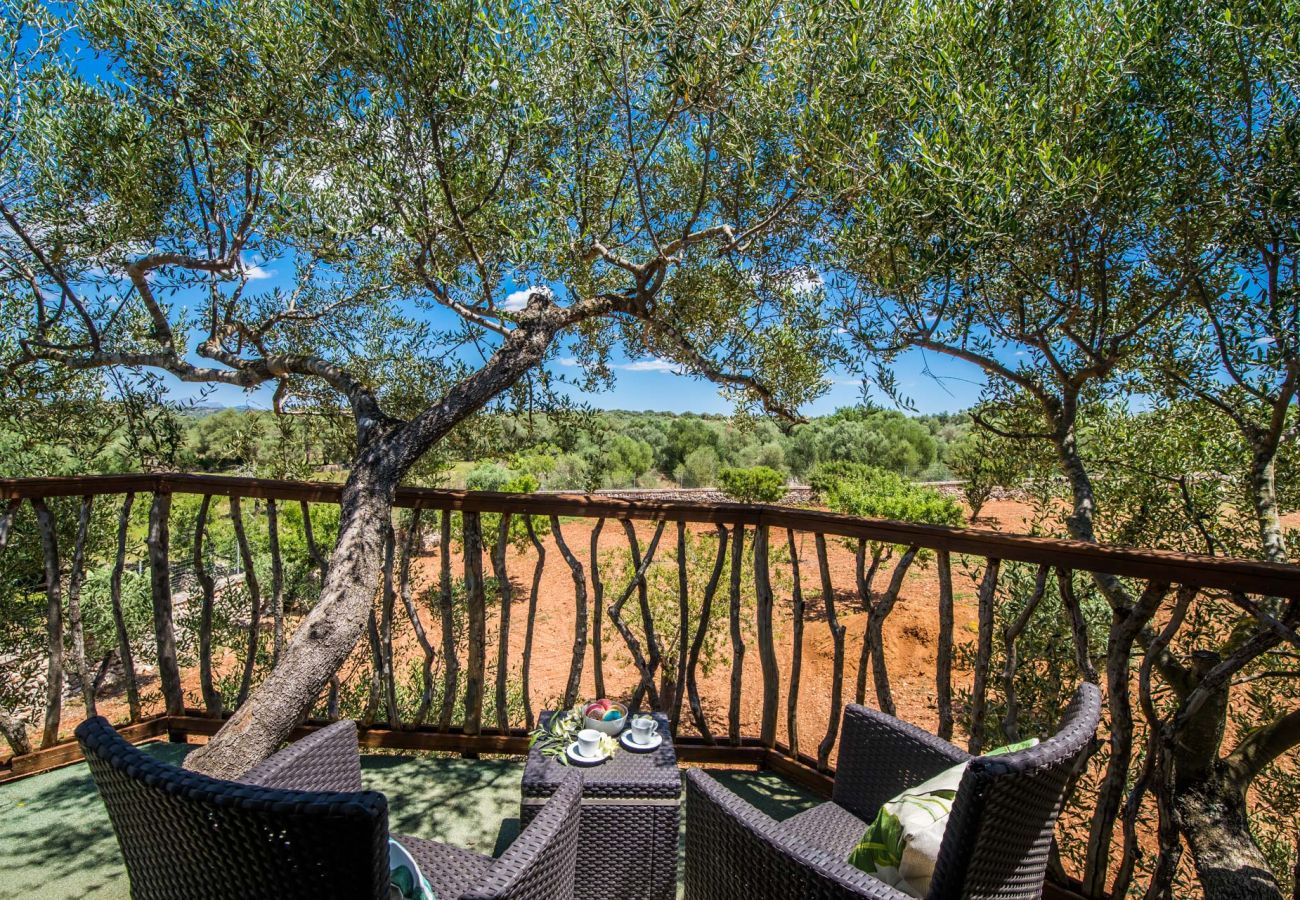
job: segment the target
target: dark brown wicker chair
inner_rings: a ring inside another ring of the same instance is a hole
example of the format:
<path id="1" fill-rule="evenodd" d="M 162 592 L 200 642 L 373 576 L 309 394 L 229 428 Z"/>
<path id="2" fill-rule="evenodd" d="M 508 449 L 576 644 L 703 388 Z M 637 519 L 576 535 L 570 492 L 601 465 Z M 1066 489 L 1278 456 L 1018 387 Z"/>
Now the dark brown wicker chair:
<path id="1" fill-rule="evenodd" d="M 116 832 L 130 879 L 132 897 L 142 900 L 213 898 L 388 898 L 387 801 L 383 794 L 362 790 L 356 723 L 342 721 L 313 733 L 254 768 L 239 782 L 217 780 L 160 762 L 123 740 L 104 718 L 83 721 L 76 732 Z M 499 859 L 408 836 L 396 836 L 415 858 L 440 900 L 571 900 L 580 820 L 581 776 L 575 772 Z"/>
<path id="2" fill-rule="evenodd" d="M 974 758 L 943 740 L 885 714 L 856 705 L 847 707 L 832 800 L 778 823 L 697 769 L 687 772 L 686 900 L 826 900 L 861 897 L 904 900 L 907 896 L 845 862 L 882 804 L 905 788 L 920 783 L 959 762 L 970 760 L 959 786 L 926 900 L 1029 900 L 1042 894 L 1054 826 L 1073 775 L 1094 736 L 1100 715 L 1100 691 L 1086 683 L 1075 693 L 1057 734 L 1034 747 L 1010 754 Z"/>

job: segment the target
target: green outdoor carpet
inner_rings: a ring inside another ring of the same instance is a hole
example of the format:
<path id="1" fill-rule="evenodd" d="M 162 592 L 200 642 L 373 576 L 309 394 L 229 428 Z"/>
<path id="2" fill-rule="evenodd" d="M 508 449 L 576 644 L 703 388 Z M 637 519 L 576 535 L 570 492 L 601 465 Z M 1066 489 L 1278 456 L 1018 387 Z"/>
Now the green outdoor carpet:
<path id="1" fill-rule="evenodd" d="M 0 786 L 0 898 L 127 898 L 130 890 L 113 832 L 85 764 L 79 764 Z M 469 760 L 424 756 L 365 755 L 362 762 L 365 786 L 388 795 L 392 831 L 443 841 L 478 852 L 498 855 L 516 836 L 522 760 Z M 769 773 L 728 770 L 712 772 L 728 787 L 780 820 L 817 802 L 817 798 Z M 178 763 L 190 747 L 154 742 L 143 747 L 144 751 L 169 762 Z"/>

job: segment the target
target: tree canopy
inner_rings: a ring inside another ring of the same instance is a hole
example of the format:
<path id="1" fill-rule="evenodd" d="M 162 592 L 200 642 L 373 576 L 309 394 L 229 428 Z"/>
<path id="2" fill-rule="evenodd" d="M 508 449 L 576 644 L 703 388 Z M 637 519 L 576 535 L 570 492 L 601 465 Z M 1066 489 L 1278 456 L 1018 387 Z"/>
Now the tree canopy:
<path id="1" fill-rule="evenodd" d="M 274 381 L 280 403 L 341 393 L 362 424 L 412 416 L 479 369 L 474 361 L 532 341 L 532 363 L 556 351 L 555 332 L 574 331 L 588 378 L 606 378 L 611 348 L 658 355 L 726 385 L 740 401 L 789 413 L 819 389 L 817 303 L 783 281 L 807 214 L 796 200 L 797 151 L 786 138 L 802 116 L 787 80 L 769 77 L 790 41 L 789 28 L 767 8 L 743 3 L 671 19 L 651 5 L 612 12 L 597 4 L 540 10 L 525 6 L 262 2 L 169 5 L 109 3 L 88 4 L 69 20 L 49 20 L 40 8 L 11 10 L 6 22 L 16 64 L 4 87 L 10 125 L 3 158 L 8 378 L 16 390 L 31 390 L 53 363 L 76 370 L 115 366 L 162 371 L 186 381 L 251 386 Z M 270 259 L 295 267 L 293 289 L 263 289 L 258 283 Z M 529 395 L 535 402 L 549 385 L 546 371 L 529 367 Z M 479 405 L 514 385 L 514 379 L 475 399 Z"/>

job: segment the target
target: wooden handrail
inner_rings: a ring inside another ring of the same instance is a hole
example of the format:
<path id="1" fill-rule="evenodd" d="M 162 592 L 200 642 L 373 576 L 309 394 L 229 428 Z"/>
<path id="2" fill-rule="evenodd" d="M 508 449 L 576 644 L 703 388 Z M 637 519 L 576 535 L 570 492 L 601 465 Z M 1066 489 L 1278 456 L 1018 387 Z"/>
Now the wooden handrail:
<path id="1" fill-rule="evenodd" d="M 632 500 L 584 494 L 525 494 L 402 487 L 397 490 L 396 507 L 476 512 L 502 512 L 534 516 L 572 516 L 634 520 L 663 520 L 782 528 L 966 554 L 1181 584 L 1300 599 L 1300 567 L 1252 560 L 1214 557 L 1163 550 L 1092 544 L 1072 540 L 1009 534 L 987 530 L 862 519 L 832 512 L 759 504 Z M 270 480 L 229 476 L 164 473 L 16 479 L 0 479 L 0 501 L 44 497 L 151 492 L 201 494 L 326 503 L 339 503 L 344 485 L 335 483 Z"/>

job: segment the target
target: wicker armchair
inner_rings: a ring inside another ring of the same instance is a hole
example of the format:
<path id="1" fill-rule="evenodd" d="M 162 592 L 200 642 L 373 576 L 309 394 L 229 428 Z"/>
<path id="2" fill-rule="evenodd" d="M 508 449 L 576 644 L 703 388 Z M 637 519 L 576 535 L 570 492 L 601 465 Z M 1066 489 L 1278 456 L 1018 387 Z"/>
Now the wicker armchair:
<path id="1" fill-rule="evenodd" d="M 908 896 L 847 864 L 847 858 L 882 804 L 905 788 L 920 783 L 959 762 L 970 760 L 959 786 L 926 900 L 1031 900 L 1042 893 L 1054 825 L 1075 772 L 1094 735 L 1100 716 L 1100 691 L 1086 683 L 1075 693 L 1056 735 L 1032 748 L 999 756 L 974 758 L 943 740 L 882 713 L 855 705 L 847 707 L 832 800 L 778 823 L 696 769 L 687 772 L 686 900 L 826 900 L 858 897 L 904 900 Z"/>
<path id="2" fill-rule="evenodd" d="M 76 732 L 117 835 L 130 880 L 132 898 L 191 900 L 195 898 L 388 898 L 387 801 L 383 794 L 362 789 L 356 723 L 340 722 L 320 730 L 269 758 L 237 782 L 217 780 L 157 761 L 122 739 L 105 719 L 97 717 L 81 723 Z M 575 772 L 499 859 L 408 836 L 396 836 L 417 860 L 440 900 L 571 900 L 576 861 L 582 777 Z"/>

